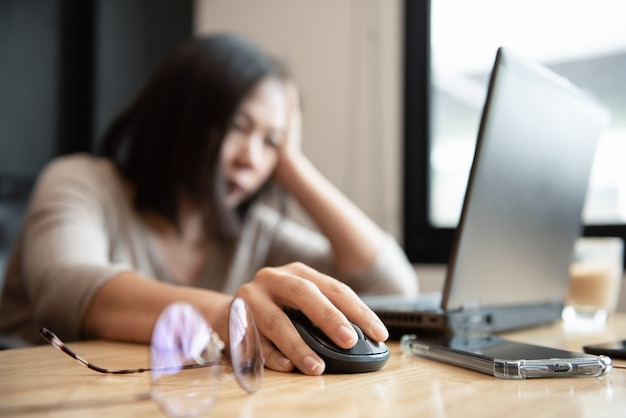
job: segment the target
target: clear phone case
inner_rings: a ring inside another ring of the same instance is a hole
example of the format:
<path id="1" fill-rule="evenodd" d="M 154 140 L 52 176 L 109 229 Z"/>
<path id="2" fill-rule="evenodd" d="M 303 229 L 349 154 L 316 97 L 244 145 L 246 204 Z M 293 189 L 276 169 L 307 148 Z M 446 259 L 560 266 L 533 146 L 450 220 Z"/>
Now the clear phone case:
<path id="1" fill-rule="evenodd" d="M 404 335 L 401 339 L 401 348 L 404 353 L 428 358 L 489 374 L 499 378 L 517 379 L 553 377 L 571 377 L 580 376 L 597 377 L 609 373 L 612 369 L 612 360 L 606 356 L 595 356 L 510 341 L 491 336 L 471 337 L 458 337 L 437 341 L 420 339 L 415 335 Z"/>

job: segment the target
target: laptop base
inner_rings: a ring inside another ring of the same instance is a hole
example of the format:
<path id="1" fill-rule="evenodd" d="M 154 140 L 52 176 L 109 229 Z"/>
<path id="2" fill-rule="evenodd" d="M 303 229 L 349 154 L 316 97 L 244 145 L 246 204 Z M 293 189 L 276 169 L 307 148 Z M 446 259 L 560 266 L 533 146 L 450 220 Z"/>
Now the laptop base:
<path id="1" fill-rule="evenodd" d="M 494 307 L 454 311 L 447 311 L 441 310 L 416 312 L 385 310 L 374 310 L 389 330 L 391 338 L 395 340 L 408 333 L 432 336 L 490 334 L 550 324 L 561 318 L 563 307 L 562 303 L 534 305 L 531 310 L 527 304 L 521 307 Z"/>

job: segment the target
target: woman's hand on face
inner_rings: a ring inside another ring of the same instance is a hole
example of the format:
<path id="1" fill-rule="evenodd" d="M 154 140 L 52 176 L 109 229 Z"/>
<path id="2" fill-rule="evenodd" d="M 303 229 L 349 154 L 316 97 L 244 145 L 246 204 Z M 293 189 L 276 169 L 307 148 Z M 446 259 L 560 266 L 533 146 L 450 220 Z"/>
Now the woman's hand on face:
<path id="1" fill-rule="evenodd" d="M 284 152 L 298 152 L 301 150 L 302 142 L 302 119 L 301 100 L 299 90 L 296 84 L 291 81 L 285 82 L 285 88 L 287 100 L 287 126 L 285 142 L 282 147 Z"/>
<path id="2" fill-rule="evenodd" d="M 277 165 L 275 171 L 275 177 L 280 183 L 283 176 L 290 176 L 290 170 L 295 166 L 294 161 L 298 159 L 302 152 L 302 116 L 300 96 L 297 85 L 292 80 L 285 83 L 287 118 L 287 123 L 284 140 L 279 147 Z"/>
<path id="3" fill-rule="evenodd" d="M 339 346 L 345 348 L 350 348 L 357 342 L 357 336 L 349 321 L 356 324 L 371 338 L 377 341 L 384 341 L 388 336 L 387 330 L 379 319 L 359 298 L 348 286 L 301 263 L 293 263 L 282 267 L 261 269 L 251 282 L 241 287 L 237 294 L 245 300 L 252 311 L 262 337 L 262 347 L 267 367 L 281 371 L 291 371 L 294 366 L 305 374 L 318 375 L 324 371 L 324 364 L 320 357 L 304 342 L 282 308 L 291 308 L 300 310 L 321 328 L 323 332 Z"/>

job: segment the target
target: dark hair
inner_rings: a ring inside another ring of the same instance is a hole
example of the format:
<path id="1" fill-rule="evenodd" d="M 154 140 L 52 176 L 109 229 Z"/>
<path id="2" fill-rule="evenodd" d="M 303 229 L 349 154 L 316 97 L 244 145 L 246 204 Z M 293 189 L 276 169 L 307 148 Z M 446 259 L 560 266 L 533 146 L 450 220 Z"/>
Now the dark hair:
<path id="1" fill-rule="evenodd" d="M 178 227 L 178 205 L 182 196 L 189 198 L 191 203 L 202 210 L 206 233 L 225 239 L 234 238 L 238 232 L 242 215 L 226 208 L 223 201 L 225 186 L 219 167 L 221 147 L 231 121 L 239 105 L 259 82 L 268 77 L 287 78 L 284 68 L 247 40 L 232 35 L 219 34 L 201 38 L 193 38 L 184 42 L 167 56 L 148 83 L 132 103 L 112 123 L 102 139 L 102 155 L 112 160 L 124 178 L 135 187 L 134 204 L 138 210 L 150 210 L 163 216 Z"/>

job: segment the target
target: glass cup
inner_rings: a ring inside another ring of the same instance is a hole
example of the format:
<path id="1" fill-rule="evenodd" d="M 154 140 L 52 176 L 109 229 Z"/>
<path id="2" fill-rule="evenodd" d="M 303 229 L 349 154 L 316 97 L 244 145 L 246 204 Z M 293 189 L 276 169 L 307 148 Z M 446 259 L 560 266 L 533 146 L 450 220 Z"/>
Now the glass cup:
<path id="1" fill-rule="evenodd" d="M 619 296 L 623 272 L 623 263 L 624 243 L 621 238 L 611 237 L 585 237 L 577 239 L 574 247 L 573 258 L 570 268 L 570 278 L 569 289 L 563 314 L 563 319 L 567 325 L 598 324 L 605 323 L 608 315 L 615 311 Z"/>

